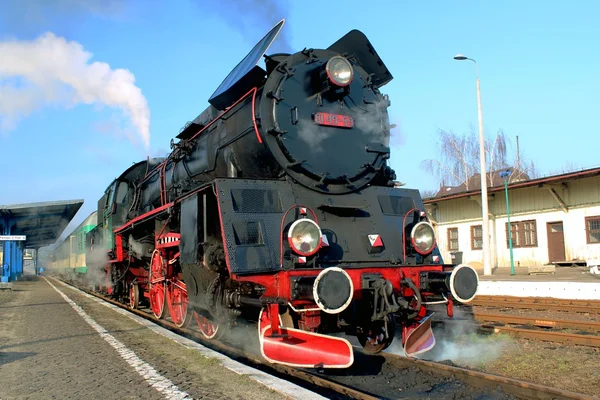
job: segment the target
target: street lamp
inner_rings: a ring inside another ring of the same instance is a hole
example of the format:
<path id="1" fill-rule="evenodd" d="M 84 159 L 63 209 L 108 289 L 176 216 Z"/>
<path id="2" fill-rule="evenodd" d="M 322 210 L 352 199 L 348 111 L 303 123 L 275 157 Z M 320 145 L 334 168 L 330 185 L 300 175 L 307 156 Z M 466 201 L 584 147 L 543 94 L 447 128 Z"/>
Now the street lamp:
<path id="1" fill-rule="evenodd" d="M 505 195 L 506 199 L 506 204 L 508 224 L 508 229 L 509 243 L 510 255 L 511 275 L 515 275 L 513 253 L 512 230 L 510 220 L 510 213 L 508 193 L 508 181 L 510 174 L 510 170 L 503 171 L 499 173 L 500 177 L 504 178 Z"/>
<path id="2" fill-rule="evenodd" d="M 485 156 L 485 148 L 481 101 L 480 82 L 478 72 L 478 67 L 476 61 L 461 54 L 457 54 L 453 59 L 461 61 L 464 60 L 469 60 L 475 62 L 476 74 L 477 100 L 478 104 L 479 135 L 480 149 L 480 164 L 481 188 L 482 224 L 482 229 L 483 241 L 482 245 L 483 255 L 484 275 L 491 275 L 491 259 L 490 254 L 488 200 L 487 193 L 486 165 Z"/>

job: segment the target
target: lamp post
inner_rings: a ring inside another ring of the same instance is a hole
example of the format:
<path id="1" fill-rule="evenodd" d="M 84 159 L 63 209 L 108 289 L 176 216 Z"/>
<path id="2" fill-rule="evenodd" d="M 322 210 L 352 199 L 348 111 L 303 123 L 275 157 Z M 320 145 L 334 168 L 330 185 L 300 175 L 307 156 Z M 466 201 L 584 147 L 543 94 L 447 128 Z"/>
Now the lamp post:
<path id="1" fill-rule="evenodd" d="M 481 103 L 480 82 L 478 72 L 478 67 L 476 61 L 461 54 L 458 54 L 453 58 L 460 61 L 465 60 L 469 60 L 475 62 L 478 111 L 479 128 L 480 160 L 481 190 L 482 224 L 482 229 L 483 241 L 482 245 L 483 257 L 484 275 L 491 275 L 491 260 L 490 253 L 488 199 L 487 194 L 486 164 L 485 157 L 485 148 L 483 124 Z"/>
<path id="2" fill-rule="evenodd" d="M 511 275 L 515 275 L 513 253 L 512 230 L 510 220 L 510 211 L 508 193 L 508 179 L 510 175 L 510 170 L 500 172 L 500 177 L 504 178 L 504 182 L 506 202 L 507 215 L 508 225 L 509 249 L 510 253 L 510 257 Z"/>

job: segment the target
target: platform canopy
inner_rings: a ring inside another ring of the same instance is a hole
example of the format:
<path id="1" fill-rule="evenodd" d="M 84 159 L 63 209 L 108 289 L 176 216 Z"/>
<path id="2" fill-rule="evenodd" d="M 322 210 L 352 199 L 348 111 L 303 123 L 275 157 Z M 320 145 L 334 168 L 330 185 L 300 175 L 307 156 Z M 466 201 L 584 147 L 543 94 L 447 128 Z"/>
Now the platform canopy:
<path id="1" fill-rule="evenodd" d="M 26 235 L 25 248 L 37 248 L 52 244 L 57 240 L 74 217 L 83 204 L 85 200 L 69 200 L 65 201 L 54 201 L 22 204 L 4 205 L 0 205 L 0 224 L 2 227 L 0 230 L 0 235 L 6 234 L 6 225 L 13 226 L 9 235 L 19 236 Z"/>

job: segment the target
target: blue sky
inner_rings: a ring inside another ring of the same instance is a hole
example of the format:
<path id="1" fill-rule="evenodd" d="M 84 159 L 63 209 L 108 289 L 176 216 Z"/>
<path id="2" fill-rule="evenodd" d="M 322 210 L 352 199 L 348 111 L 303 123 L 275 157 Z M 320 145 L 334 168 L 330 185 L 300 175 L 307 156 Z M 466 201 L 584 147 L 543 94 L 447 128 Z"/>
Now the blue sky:
<path id="1" fill-rule="evenodd" d="M 285 34 L 276 50 L 289 44 L 296 52 L 305 47 L 326 47 L 353 28 L 365 32 L 394 76 L 394 80 L 382 89 L 391 98 L 391 122 L 395 124 L 391 163 L 401 181 L 417 189 L 436 189 L 439 182 L 420 167 L 421 161 L 435 157 L 434 137 L 438 128 L 462 133 L 478 126 L 474 64 L 451 59 L 460 52 L 478 61 L 481 84 L 486 137 L 502 129 L 513 142 L 518 134 L 522 153 L 534 162 L 540 174 L 552 174 L 567 164 L 582 168 L 600 165 L 597 156 L 600 128 L 600 26 L 597 19 L 600 3 L 593 1 L 436 1 L 424 2 L 390 1 L 365 2 L 283 1 L 275 2 L 251 0 L 245 9 L 235 8 L 235 1 L 160 0 L 87 0 L 57 0 L 55 9 L 48 8 L 43 0 L 4 0 L 0 14 L 0 41 L 30 41 L 47 32 L 77 43 L 94 56 L 88 62 L 106 62 L 112 70 L 125 69 L 135 76 L 135 86 L 140 89 L 150 111 L 150 147 L 147 152 L 134 132 L 135 125 L 117 108 L 92 104 L 39 103 L 9 128 L 0 131 L 0 161 L 3 183 L 0 192 L 0 204 L 82 198 L 86 202 L 73 224 L 78 223 L 92 210 L 107 185 L 129 165 L 149 155 L 164 155 L 182 126 L 206 108 L 209 96 L 258 39 L 282 17 L 286 17 Z M 0 90 L 29 88 L 15 76 L 11 80 L 0 75 Z"/>

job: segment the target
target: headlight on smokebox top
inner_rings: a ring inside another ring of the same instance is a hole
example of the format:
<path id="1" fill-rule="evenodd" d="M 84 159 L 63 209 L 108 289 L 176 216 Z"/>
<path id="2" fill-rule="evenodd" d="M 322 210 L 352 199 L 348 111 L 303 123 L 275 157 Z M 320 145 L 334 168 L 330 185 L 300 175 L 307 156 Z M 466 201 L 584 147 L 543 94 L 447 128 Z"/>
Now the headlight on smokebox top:
<path id="1" fill-rule="evenodd" d="M 299 219 L 290 226 L 288 233 L 288 242 L 292 250 L 296 253 L 302 256 L 310 256 L 316 253 L 322 245 L 322 233 L 320 227 L 313 221 L 309 219 Z"/>
<path id="2" fill-rule="evenodd" d="M 424 255 L 429 254 L 433 249 L 436 243 L 434 230 L 431 224 L 427 222 L 423 221 L 418 223 L 412 228 L 411 233 L 411 242 L 413 247 L 419 254 Z"/>
<path id="3" fill-rule="evenodd" d="M 338 86 L 343 87 L 348 85 L 352 82 L 353 78 L 353 69 L 351 63 L 345 58 L 341 56 L 333 56 L 327 63 L 325 69 L 328 77 L 332 83 Z"/>

